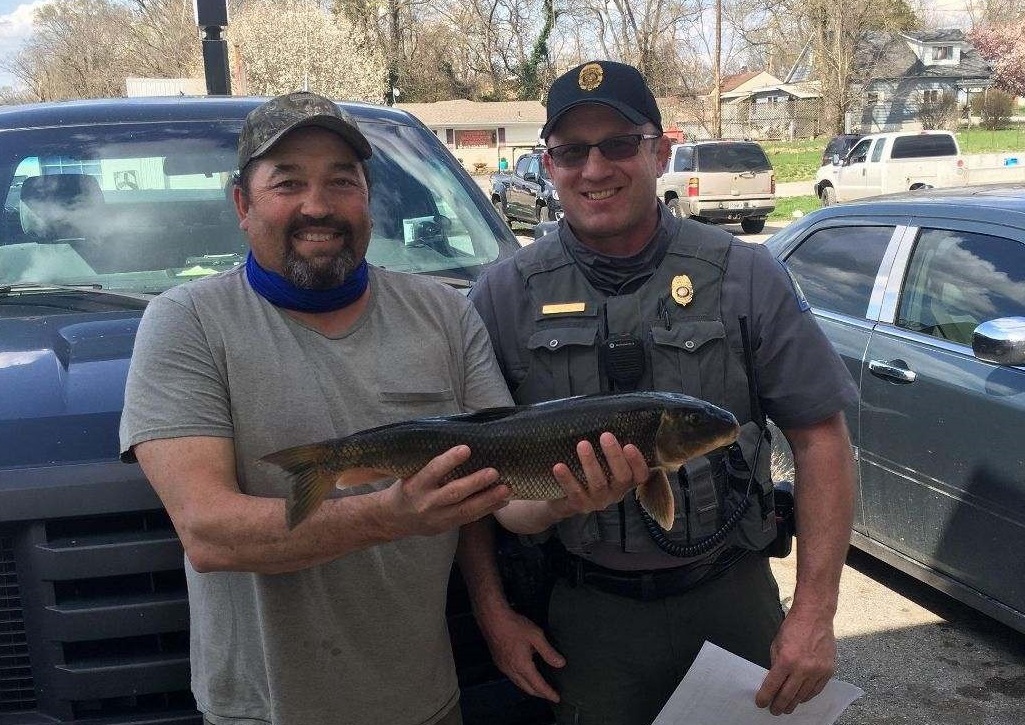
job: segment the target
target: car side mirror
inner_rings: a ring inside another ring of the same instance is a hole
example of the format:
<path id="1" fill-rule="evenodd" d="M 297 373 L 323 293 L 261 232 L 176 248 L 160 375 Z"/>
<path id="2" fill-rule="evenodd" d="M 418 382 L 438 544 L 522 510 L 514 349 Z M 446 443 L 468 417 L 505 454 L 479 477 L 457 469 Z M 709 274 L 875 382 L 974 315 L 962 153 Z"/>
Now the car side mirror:
<path id="1" fill-rule="evenodd" d="M 537 181 L 537 175 L 533 172 L 526 172 L 522 178 L 526 181 Z"/>
<path id="2" fill-rule="evenodd" d="M 975 330 L 972 337 L 972 349 L 975 356 L 981 360 L 999 365 L 1016 366 L 1025 364 L 1025 317 L 1008 317 L 982 322 Z"/>

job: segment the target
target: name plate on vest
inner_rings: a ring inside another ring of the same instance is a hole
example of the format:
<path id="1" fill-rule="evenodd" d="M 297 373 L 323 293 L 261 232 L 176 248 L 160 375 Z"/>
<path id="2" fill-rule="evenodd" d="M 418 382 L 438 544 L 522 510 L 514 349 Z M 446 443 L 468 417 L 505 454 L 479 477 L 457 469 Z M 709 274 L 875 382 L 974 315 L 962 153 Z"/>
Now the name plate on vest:
<path id="1" fill-rule="evenodd" d="M 581 313 L 586 311 L 586 302 L 573 302 L 571 303 L 544 304 L 541 311 L 543 315 L 549 315 L 575 313 Z"/>

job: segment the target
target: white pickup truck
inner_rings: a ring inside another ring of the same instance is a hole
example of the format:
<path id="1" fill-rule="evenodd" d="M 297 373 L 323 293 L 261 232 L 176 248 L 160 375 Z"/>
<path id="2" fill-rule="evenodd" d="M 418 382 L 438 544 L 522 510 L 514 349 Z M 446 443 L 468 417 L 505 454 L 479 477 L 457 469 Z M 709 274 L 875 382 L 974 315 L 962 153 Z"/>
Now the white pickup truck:
<path id="1" fill-rule="evenodd" d="M 944 131 L 878 133 L 865 136 L 842 158 L 834 156 L 831 163 L 820 168 L 816 175 L 815 192 L 824 206 L 839 202 L 871 196 L 924 188 L 961 186 L 968 183 L 967 169 L 956 139 L 952 133 Z"/>

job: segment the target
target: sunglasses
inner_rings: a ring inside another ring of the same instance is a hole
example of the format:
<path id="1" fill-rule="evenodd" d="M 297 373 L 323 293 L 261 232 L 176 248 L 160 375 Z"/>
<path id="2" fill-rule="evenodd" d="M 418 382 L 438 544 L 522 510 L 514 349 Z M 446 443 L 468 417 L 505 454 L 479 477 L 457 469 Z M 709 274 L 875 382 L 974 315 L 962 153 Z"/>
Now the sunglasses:
<path id="1" fill-rule="evenodd" d="M 554 165 L 560 168 L 575 168 L 583 166 L 586 162 L 589 156 L 591 148 L 597 148 L 605 159 L 612 161 L 622 161 L 636 156 L 642 141 L 656 139 L 661 137 L 662 133 L 648 134 L 639 133 L 614 136 L 594 144 L 574 143 L 560 145 L 548 148 L 547 152 Z"/>

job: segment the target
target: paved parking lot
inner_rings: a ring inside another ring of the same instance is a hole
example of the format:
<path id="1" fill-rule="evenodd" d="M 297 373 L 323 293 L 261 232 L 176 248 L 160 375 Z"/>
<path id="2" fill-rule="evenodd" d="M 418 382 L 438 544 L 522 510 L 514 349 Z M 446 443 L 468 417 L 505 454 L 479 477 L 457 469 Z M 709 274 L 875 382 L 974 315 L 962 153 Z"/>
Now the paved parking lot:
<path id="1" fill-rule="evenodd" d="M 867 693 L 840 716 L 839 725 L 1021 725 L 1025 720 L 1025 636 L 978 613 L 857 551 L 852 551 L 842 576 L 839 608 L 835 622 L 839 654 L 838 677 L 862 688 Z M 793 591 L 796 554 L 784 560 L 773 560 L 773 566 L 785 605 Z"/>

